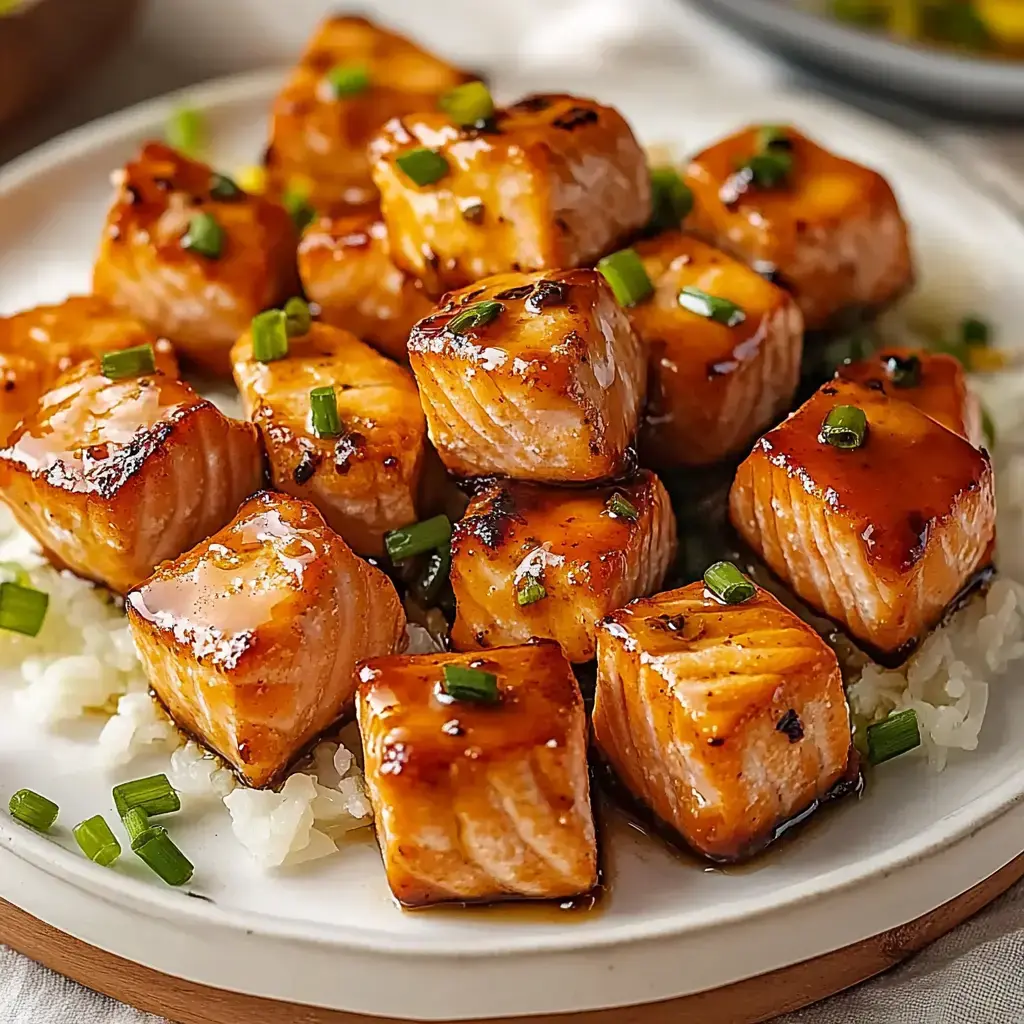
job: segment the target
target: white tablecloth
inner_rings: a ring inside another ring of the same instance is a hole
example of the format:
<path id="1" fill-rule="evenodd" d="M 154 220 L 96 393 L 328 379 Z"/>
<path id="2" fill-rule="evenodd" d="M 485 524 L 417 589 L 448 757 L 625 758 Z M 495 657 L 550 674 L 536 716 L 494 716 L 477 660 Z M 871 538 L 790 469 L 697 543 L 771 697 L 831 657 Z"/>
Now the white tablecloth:
<path id="1" fill-rule="evenodd" d="M 564 67 L 566 41 L 573 43 L 572 61 L 624 74 L 634 62 L 699 69 L 757 88 L 794 77 L 782 64 L 741 42 L 671 0 L 522 0 L 500 5 L 481 0 L 366 0 L 360 5 L 471 66 Z M 298 48 L 319 16 L 335 5 L 326 0 L 153 0 L 132 41 L 95 80 L 0 146 L 0 163 L 67 128 L 167 90 L 226 73 L 286 62 Z M 776 1021 L 782 1024 L 1024 1024 L 1024 884 L 966 924 L 895 970 L 829 1001 Z M 0 1024 L 161 1024 L 156 1018 L 116 1004 L 0 947 Z M 1024 131 L 944 125 L 909 112 L 875 107 L 877 111 L 929 136 L 974 179 L 1024 215 Z"/>

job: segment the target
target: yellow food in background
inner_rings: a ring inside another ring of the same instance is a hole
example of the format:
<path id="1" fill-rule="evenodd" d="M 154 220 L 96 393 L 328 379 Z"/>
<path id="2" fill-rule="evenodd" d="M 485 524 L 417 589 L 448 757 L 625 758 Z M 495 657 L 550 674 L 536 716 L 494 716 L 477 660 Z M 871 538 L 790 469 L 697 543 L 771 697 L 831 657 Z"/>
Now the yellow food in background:
<path id="1" fill-rule="evenodd" d="M 1024 46 L 1024 2 L 1020 0 L 975 0 L 975 10 L 993 36 L 997 37 L 1000 42 L 1012 46 Z"/>

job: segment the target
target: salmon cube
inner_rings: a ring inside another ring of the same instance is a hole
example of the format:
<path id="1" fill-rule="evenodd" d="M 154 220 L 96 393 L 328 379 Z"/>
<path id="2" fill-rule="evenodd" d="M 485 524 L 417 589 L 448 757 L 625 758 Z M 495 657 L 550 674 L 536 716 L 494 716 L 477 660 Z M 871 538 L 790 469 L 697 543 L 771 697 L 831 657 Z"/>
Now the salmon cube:
<path id="1" fill-rule="evenodd" d="M 264 363 L 253 356 L 251 331 L 246 333 L 232 350 L 235 377 L 247 414 L 260 429 L 269 458 L 271 479 L 275 489 L 313 502 L 333 528 L 361 555 L 382 555 L 384 533 L 417 520 L 418 498 L 425 467 L 426 425 L 412 375 L 346 331 L 314 321 L 306 334 L 290 338 L 288 357 Z M 320 437 L 311 422 L 311 390 L 324 387 L 334 388 L 340 433 Z"/>
<path id="2" fill-rule="evenodd" d="M 564 95 L 537 95 L 494 113 L 493 126 L 461 128 L 441 112 L 425 112 L 388 121 L 372 141 L 369 150 L 395 263 L 422 279 L 433 295 L 497 273 L 575 267 L 591 263 L 645 225 L 651 213 L 651 189 L 645 156 L 625 119 L 615 110 L 587 99 Z M 445 161 L 447 170 L 436 180 L 419 186 L 401 165 L 411 151 L 428 148 Z"/>
<path id="3" fill-rule="evenodd" d="M 306 295 L 320 306 L 323 321 L 345 329 L 397 361 L 408 363 L 407 345 L 412 326 L 431 311 L 433 304 L 418 280 L 395 266 L 388 253 L 385 225 L 376 212 L 321 218 L 305 230 L 299 249 L 299 269 Z"/>
<path id="4" fill-rule="evenodd" d="M 593 727 L 599 751 L 631 794 L 694 850 L 716 861 L 735 861 L 760 850 L 788 823 L 811 810 L 845 779 L 850 755 L 851 727 L 837 658 L 818 633 L 760 588 L 744 603 L 724 604 L 698 583 L 633 602 L 602 620 L 597 637 L 598 668 Z"/>
<path id="5" fill-rule="evenodd" d="M 580 663 L 594 659 L 596 622 L 634 597 L 651 593 L 661 585 L 676 553 L 676 524 L 668 493 L 655 475 L 643 470 L 632 482 L 595 489 L 556 488 L 515 481 L 501 481 L 488 486 L 474 497 L 453 534 L 451 580 L 458 607 L 451 637 L 456 650 L 471 650 L 524 642 L 533 636 L 557 639 L 569 661 Z"/>
<path id="6" fill-rule="evenodd" d="M 585 482 L 616 476 L 631 465 L 631 448 L 644 396 L 647 356 L 626 315 L 602 276 L 591 269 L 498 275 L 445 297 L 434 313 L 418 323 L 410 336 L 409 352 L 431 438 L 449 472 L 459 476 L 498 474 L 520 479 Z"/>
<path id="7" fill-rule="evenodd" d="M 391 890 L 403 905 L 420 906 L 447 901 L 485 902 L 513 898 L 564 898 L 586 893 L 597 884 L 596 837 L 589 796 L 586 717 L 580 691 L 570 666 L 555 642 L 540 642 L 494 649 L 483 655 L 455 654 L 403 656 L 370 660 L 360 667 L 357 713 L 363 743 L 365 776 L 375 814 L 376 830 Z M 455 686 L 454 674 L 463 672 L 462 689 Z M 478 685 L 468 690 L 464 670 Z"/>
<path id="8" fill-rule="evenodd" d="M 790 127 L 753 126 L 721 140 L 694 156 L 685 176 L 694 196 L 694 209 L 687 221 L 687 228 L 743 260 L 793 294 L 802 311 L 808 331 L 834 326 L 852 313 L 858 315 L 885 307 L 913 284 L 913 268 L 907 228 L 890 185 L 878 172 L 832 153 Z"/>
<path id="9" fill-rule="evenodd" d="M 640 435 L 640 455 L 644 464 L 660 468 L 708 465 L 747 449 L 752 439 L 786 413 L 798 383 L 803 342 L 803 321 L 798 307 L 788 294 L 736 260 L 690 236 L 672 230 L 635 245 L 654 288 L 652 297 L 629 308 L 631 323 L 650 353 L 647 405 Z"/>
<path id="10" fill-rule="evenodd" d="M 186 384 L 160 373 L 115 380 L 103 375 L 99 362 L 85 361 L 68 372 L 40 400 L 37 410 L 22 421 L 0 452 L 0 491 L 21 526 L 34 536 L 54 563 L 121 593 L 143 580 L 163 560 L 175 557 L 229 521 L 242 501 L 263 485 L 264 463 L 258 433 L 254 425 L 231 419 Z"/>
<path id="11" fill-rule="evenodd" d="M 730 492 L 730 519 L 739 533 L 776 574 L 803 600 L 839 623 L 879 660 L 897 663 L 940 618 L 947 607 L 977 572 L 990 564 L 995 535 L 995 503 L 990 456 L 913 406 L 856 382 L 836 380 L 824 386 L 783 423 L 762 437 L 738 470 Z M 827 442 L 825 421 L 837 407 L 853 407 L 862 411 L 867 424 L 862 445 L 843 449 Z"/>
<path id="12" fill-rule="evenodd" d="M 356 683 L 354 668 L 359 659 L 392 653 L 404 640 L 404 614 L 395 588 L 384 574 L 355 555 L 310 503 L 264 490 L 246 502 L 227 526 L 157 571 L 127 595 L 126 605 L 130 627 L 150 684 L 177 724 L 227 760 L 245 783 L 256 788 L 271 785 L 319 734 L 352 708 Z"/>
<path id="13" fill-rule="evenodd" d="M 321 22 L 272 108 L 270 140 L 265 159 L 271 189 L 282 192 L 301 182 L 314 206 L 324 212 L 372 203 L 376 196 L 365 148 L 372 134 L 389 118 L 435 108 L 440 95 L 468 79 L 467 75 L 400 36 L 358 16 L 334 16 Z"/>
<path id="14" fill-rule="evenodd" d="M 260 196 L 250 196 L 205 164 L 186 157 L 162 143 L 150 143 L 116 177 L 116 192 L 106 223 L 94 269 L 93 290 L 173 342 L 182 360 L 208 373 L 230 375 L 229 349 L 257 312 L 279 304 L 299 290 L 296 266 L 297 232 L 285 208 Z"/>

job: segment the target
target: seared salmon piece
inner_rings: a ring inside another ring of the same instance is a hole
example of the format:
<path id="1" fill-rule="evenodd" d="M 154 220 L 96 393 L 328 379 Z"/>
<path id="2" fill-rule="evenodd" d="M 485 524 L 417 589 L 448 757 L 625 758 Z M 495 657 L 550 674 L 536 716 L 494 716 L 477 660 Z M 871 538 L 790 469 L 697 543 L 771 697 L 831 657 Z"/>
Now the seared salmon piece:
<path id="1" fill-rule="evenodd" d="M 413 325 L 434 307 L 418 280 L 395 266 L 388 254 L 385 226 L 376 211 L 339 217 L 323 217 L 311 224 L 305 232 L 299 247 L 299 269 L 306 295 L 320 306 L 323 320 L 349 331 L 397 361 L 408 363 L 407 342 Z"/>
<path id="2" fill-rule="evenodd" d="M 598 667 L 593 727 L 598 749 L 630 793 L 698 853 L 717 861 L 736 861 L 761 849 L 788 823 L 812 810 L 846 775 L 850 755 L 851 727 L 837 657 L 819 635 L 763 589 L 741 604 L 724 604 L 700 582 L 633 602 L 604 619 L 597 633 Z"/>
<path id="3" fill-rule="evenodd" d="M 824 386 L 783 423 L 763 436 L 738 470 L 729 495 L 730 519 L 743 538 L 799 597 L 839 623 L 882 661 L 901 660 L 913 643 L 937 623 L 948 605 L 978 570 L 990 564 L 995 537 L 995 501 L 990 457 L 909 403 L 852 381 L 836 380 Z M 848 450 L 823 441 L 823 423 L 836 407 L 855 407 L 863 412 L 867 425 L 862 446 Z"/>
<path id="4" fill-rule="evenodd" d="M 275 489 L 311 501 L 349 545 L 362 555 L 383 555 L 383 534 L 417 520 L 417 502 L 424 471 L 426 444 L 426 426 L 412 374 L 342 329 L 313 321 L 307 334 L 290 338 L 288 357 L 264 363 L 253 357 L 251 332 L 247 332 L 232 350 L 235 378 L 247 414 L 259 428 L 269 457 L 271 479 Z M 311 422 L 311 390 L 323 387 L 334 387 L 340 431 L 336 436 L 318 436 Z"/>
<path id="5" fill-rule="evenodd" d="M 669 497 L 656 475 L 643 470 L 631 483 L 595 489 L 556 488 L 510 480 L 493 483 L 475 496 L 453 532 L 451 580 L 458 606 L 451 638 L 456 650 L 471 650 L 524 642 L 534 636 L 557 639 L 570 662 L 582 663 L 594 659 L 596 622 L 633 598 L 651 593 L 661 585 L 677 551 L 676 523 Z"/>
<path id="6" fill-rule="evenodd" d="M 838 366 L 837 375 L 883 392 L 891 397 L 909 402 L 947 428 L 964 437 L 977 447 L 984 441 L 980 402 L 970 387 L 962 364 L 954 356 L 917 349 L 888 347 L 868 358 Z"/>
<path id="7" fill-rule="evenodd" d="M 116 380 L 104 376 L 97 361 L 85 361 L 66 373 L 13 432 L 0 455 L 0 492 L 21 526 L 34 536 L 54 563 L 122 594 L 148 576 L 161 561 L 175 557 L 229 521 L 241 502 L 263 484 L 263 453 L 255 426 L 227 417 L 185 383 L 160 373 Z"/>
<path id="8" fill-rule="evenodd" d="M 650 297 L 627 309 L 631 322 L 650 353 L 647 405 L 640 434 L 640 455 L 644 464 L 662 468 L 708 465 L 748 448 L 752 439 L 787 412 L 798 383 L 803 342 L 803 321 L 798 307 L 789 295 L 741 263 L 693 237 L 672 230 L 634 245 L 655 290 Z"/>
<path id="9" fill-rule="evenodd" d="M 270 138 L 265 160 L 271 187 L 280 193 L 302 181 L 308 199 L 323 212 L 372 203 L 376 196 L 365 148 L 371 136 L 389 118 L 436 108 L 439 96 L 470 77 L 401 36 L 358 16 L 338 16 L 325 19 L 318 27 L 272 108 Z"/>
<path id="10" fill-rule="evenodd" d="M 257 312 L 279 304 L 299 290 L 296 263 L 297 231 L 285 208 L 263 197 L 249 195 L 202 163 L 190 159 L 161 143 L 150 143 L 115 176 L 116 194 L 106 222 L 93 273 L 93 290 L 173 342 L 182 360 L 210 373 L 230 375 L 229 349 Z"/>
<path id="11" fill-rule="evenodd" d="M 384 574 L 355 555 L 310 503 L 265 490 L 244 503 L 231 523 L 157 571 L 127 595 L 126 606 L 130 627 L 149 682 L 178 725 L 228 761 L 248 786 L 269 786 L 314 739 L 352 707 L 356 685 L 355 666 L 359 659 L 392 653 L 404 639 L 405 617 L 395 588 Z"/>
<path id="12" fill-rule="evenodd" d="M 153 346 L 158 369 L 170 376 L 178 376 L 178 367 L 170 342 L 155 337 L 141 322 L 111 306 L 108 302 L 95 296 L 73 296 L 58 304 L 40 306 L 0 319 L 0 444 L 5 440 L 20 420 L 34 410 L 41 395 L 52 387 L 60 375 L 82 360 L 99 357 L 106 352 L 148 344 Z"/>
<path id="13" fill-rule="evenodd" d="M 405 906 L 422 906 L 447 901 L 485 902 L 513 898 L 564 898 L 587 892 L 597 884 L 596 837 L 589 796 L 586 716 L 578 684 L 558 645 L 548 640 L 493 650 L 484 655 L 456 654 L 401 656 L 371 660 L 360 666 L 357 714 L 363 744 L 365 777 L 375 814 L 375 827 L 392 893 Z M 449 681 L 452 671 L 469 670 L 476 691 Z"/>
<path id="14" fill-rule="evenodd" d="M 591 263 L 644 226 L 651 214 L 651 189 L 645 156 L 625 119 L 615 110 L 588 99 L 564 95 L 536 95 L 495 112 L 494 130 L 460 127 L 441 112 L 428 111 L 388 121 L 370 143 L 369 152 L 395 263 L 422 279 L 433 295 L 502 272 L 574 267 Z M 411 151 L 424 148 L 436 152 L 448 166 L 441 177 L 420 186 L 401 166 Z"/>
<path id="15" fill-rule="evenodd" d="M 615 476 L 628 467 L 645 389 L 646 352 L 602 275 L 591 269 L 498 275 L 446 296 L 432 314 L 418 323 L 410 336 L 409 353 L 432 441 L 449 472 L 462 477 L 492 474 L 551 482 L 587 482 Z"/>
<path id="16" fill-rule="evenodd" d="M 791 127 L 753 126 L 715 143 L 692 158 L 685 177 L 694 195 L 694 208 L 687 221 L 687 229 L 728 251 L 793 294 L 802 311 L 807 330 L 819 330 L 838 323 L 843 314 L 869 312 L 886 305 L 910 288 L 914 275 L 908 232 L 892 189 L 880 173 L 830 152 Z"/>

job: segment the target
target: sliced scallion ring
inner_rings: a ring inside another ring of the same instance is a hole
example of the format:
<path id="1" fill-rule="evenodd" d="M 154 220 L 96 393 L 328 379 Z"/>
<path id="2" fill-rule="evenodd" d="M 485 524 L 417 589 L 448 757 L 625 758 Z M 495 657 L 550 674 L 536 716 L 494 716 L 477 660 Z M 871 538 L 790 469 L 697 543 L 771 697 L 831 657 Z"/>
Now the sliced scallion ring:
<path id="1" fill-rule="evenodd" d="M 321 386 L 310 390 L 310 405 L 313 430 L 317 437 L 326 439 L 338 437 L 341 433 L 341 427 L 338 409 L 336 392 L 333 386 Z"/>
<path id="2" fill-rule="evenodd" d="M 429 519 L 391 531 L 385 535 L 385 547 L 390 558 L 396 562 L 421 554 L 436 550 L 449 543 L 451 538 L 451 523 L 447 516 L 439 515 Z"/>
<path id="3" fill-rule="evenodd" d="M 521 606 L 533 604 L 547 597 L 547 592 L 542 582 L 534 576 L 526 576 L 520 582 L 516 588 L 517 603 Z"/>
<path id="4" fill-rule="evenodd" d="M 193 215 L 186 231 L 181 239 L 182 247 L 188 251 L 195 252 L 209 259 L 217 259 L 222 255 L 225 239 L 225 232 L 213 215 L 207 212 L 201 212 Z"/>
<path id="5" fill-rule="evenodd" d="M 42 627 L 48 607 L 49 597 L 47 593 L 15 582 L 0 583 L 0 630 L 7 630 L 29 636 L 37 636 Z"/>
<path id="6" fill-rule="evenodd" d="M 103 353 L 101 360 L 101 371 L 104 376 L 112 380 L 128 379 L 154 373 L 156 368 L 154 348 L 150 343 L 126 349 Z"/>
<path id="7" fill-rule="evenodd" d="M 454 665 L 445 665 L 443 671 L 442 691 L 446 694 L 456 700 L 480 703 L 494 703 L 499 700 L 500 695 L 495 674 L 477 669 Z"/>
<path id="8" fill-rule="evenodd" d="M 495 105 L 487 85 L 479 80 L 457 86 L 443 95 L 439 101 L 439 106 L 451 119 L 455 124 L 465 127 L 475 125 L 490 119 L 495 114 Z"/>
<path id="9" fill-rule="evenodd" d="M 358 95 L 369 89 L 371 84 L 370 70 L 365 65 L 357 64 L 337 64 L 328 70 L 324 77 L 324 82 L 331 98 L 338 99 Z"/>
<path id="10" fill-rule="evenodd" d="M 47 831 L 54 823 L 58 817 L 59 809 L 57 804 L 45 797 L 33 791 L 26 789 L 22 789 L 15 793 L 9 801 L 9 810 L 12 817 L 21 823 L 41 832 Z"/>
<path id="11" fill-rule="evenodd" d="M 445 177 L 450 169 L 448 163 L 443 154 L 436 150 L 425 147 L 418 147 L 400 154 L 396 158 L 396 162 L 400 170 L 415 184 L 421 187 L 433 184 Z"/>
<path id="12" fill-rule="evenodd" d="M 651 168 L 650 175 L 652 198 L 652 214 L 648 224 L 648 231 L 654 233 L 665 230 L 678 229 L 693 208 L 693 194 L 677 171 L 671 167 Z"/>
<path id="13" fill-rule="evenodd" d="M 287 189 L 281 197 L 281 202 L 291 217 L 297 229 L 301 232 L 316 218 L 316 211 L 310 203 L 306 194 L 296 189 Z"/>
<path id="14" fill-rule="evenodd" d="M 972 315 L 963 319 L 961 326 L 961 337 L 965 345 L 981 347 L 987 346 L 990 342 L 991 331 L 989 325 L 984 321 Z"/>
<path id="15" fill-rule="evenodd" d="M 876 765 L 914 749 L 920 745 L 921 741 L 919 725 L 916 713 L 913 709 L 907 709 L 890 715 L 887 719 L 867 727 L 866 734 L 868 757 L 871 764 Z"/>
<path id="16" fill-rule="evenodd" d="M 176 109 L 169 118 L 165 126 L 165 138 L 171 146 L 187 156 L 194 157 L 198 155 L 205 145 L 206 127 L 202 112 L 194 108 L 183 106 Z"/>
<path id="17" fill-rule="evenodd" d="M 147 839 L 132 850 L 167 884 L 173 886 L 181 886 L 190 880 L 195 868 L 170 838 L 165 829 L 157 828 L 147 833 Z"/>
<path id="18" fill-rule="evenodd" d="M 219 172 L 212 172 L 210 182 L 210 196 L 215 199 L 223 201 L 234 201 L 242 198 L 244 194 L 242 190 L 232 178 Z"/>
<path id="19" fill-rule="evenodd" d="M 484 326 L 496 319 L 505 308 L 501 302 L 490 300 L 484 300 L 461 307 L 451 318 L 448 323 L 447 328 L 452 334 L 461 334 L 469 330 Z"/>
<path id="20" fill-rule="evenodd" d="M 428 607 L 432 605 L 449 579 L 451 564 L 451 546 L 447 544 L 430 553 L 426 565 L 421 574 L 413 584 L 414 593 L 421 603 Z"/>
<path id="21" fill-rule="evenodd" d="M 140 808 L 151 816 L 177 812 L 180 808 L 180 798 L 169 782 L 166 774 L 161 773 L 117 785 L 113 788 L 112 793 L 116 809 L 122 819 L 131 808 Z"/>
<path id="22" fill-rule="evenodd" d="M 639 256 L 631 247 L 611 254 L 598 261 L 596 268 L 607 281 L 620 305 L 628 307 L 638 304 L 653 293 L 653 285 Z"/>
<path id="23" fill-rule="evenodd" d="M 731 562 L 720 561 L 713 564 L 705 571 L 703 579 L 708 590 L 717 598 L 725 604 L 735 604 L 742 603 L 754 597 L 756 593 L 756 586 Z"/>
<path id="24" fill-rule="evenodd" d="M 151 827 L 149 816 L 143 807 L 130 807 L 122 817 L 122 823 L 128 836 L 130 845 L 134 848 L 139 837 L 148 831 Z"/>
<path id="25" fill-rule="evenodd" d="M 278 309 L 271 309 L 263 312 L 254 317 L 251 323 L 252 353 L 256 360 L 266 363 L 287 357 L 289 349 L 286 312 Z"/>
<path id="26" fill-rule="evenodd" d="M 606 510 L 615 517 L 634 522 L 638 521 L 639 513 L 637 509 L 624 495 L 619 492 L 614 492 L 606 503 Z"/>
<path id="27" fill-rule="evenodd" d="M 85 855 L 92 861 L 104 867 L 108 866 L 118 859 L 122 851 L 120 844 L 104 818 L 99 814 L 78 824 L 73 830 L 74 838 Z"/>
<path id="28" fill-rule="evenodd" d="M 308 303 L 300 297 L 295 296 L 287 300 L 284 307 L 284 311 L 286 319 L 286 332 L 289 337 L 296 337 L 301 336 L 309 332 L 312 322 L 312 314 Z"/>
<path id="29" fill-rule="evenodd" d="M 867 434 L 868 426 L 865 413 L 859 407 L 848 405 L 838 405 L 830 411 L 823 422 L 819 435 L 819 441 L 840 449 L 849 450 L 857 449 L 864 444 Z"/>
<path id="30" fill-rule="evenodd" d="M 678 296 L 679 305 L 693 313 L 729 327 L 737 326 L 745 321 L 747 315 L 740 306 L 728 299 L 710 294 L 696 287 L 688 286 L 682 288 Z"/>

